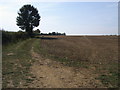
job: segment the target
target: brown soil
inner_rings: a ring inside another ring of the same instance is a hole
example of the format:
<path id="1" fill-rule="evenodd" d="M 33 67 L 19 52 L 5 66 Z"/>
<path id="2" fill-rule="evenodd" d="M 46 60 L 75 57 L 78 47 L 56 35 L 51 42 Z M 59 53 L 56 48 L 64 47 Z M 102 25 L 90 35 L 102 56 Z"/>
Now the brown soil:
<path id="1" fill-rule="evenodd" d="M 102 83 L 98 80 L 95 79 L 98 75 L 94 73 L 95 68 L 94 67 L 88 68 L 90 69 L 86 68 L 78 68 L 65 66 L 61 63 L 56 61 L 44 58 L 35 52 L 34 51 L 34 47 L 32 47 L 31 54 L 36 61 L 31 68 L 31 73 L 34 75 L 35 79 L 29 86 L 31 88 L 74 88 L 85 87 L 83 88 L 88 87 L 93 87 L 91 88 L 98 87 L 103 87 Z"/>

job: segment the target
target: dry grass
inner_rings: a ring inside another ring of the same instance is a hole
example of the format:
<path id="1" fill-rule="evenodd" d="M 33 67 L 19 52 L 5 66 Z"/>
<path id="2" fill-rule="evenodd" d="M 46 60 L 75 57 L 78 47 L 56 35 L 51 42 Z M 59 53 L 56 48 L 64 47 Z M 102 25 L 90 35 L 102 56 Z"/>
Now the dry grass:
<path id="1" fill-rule="evenodd" d="M 66 58 L 70 60 L 77 61 L 89 61 L 89 63 L 97 63 L 99 62 L 103 63 L 107 63 L 110 61 L 117 61 L 118 59 L 117 55 L 118 53 L 118 41 L 117 37 L 100 36 L 99 37 L 97 36 L 91 36 L 87 37 L 83 36 L 84 37 L 63 37 L 59 39 L 52 40 L 46 39 L 42 39 L 41 42 L 41 48 L 44 49 L 44 52 L 48 52 L 47 53 L 55 56 L 58 57 Z M 106 62 L 107 60 L 108 62 Z"/>
<path id="2" fill-rule="evenodd" d="M 35 61 L 32 54 L 31 56 L 31 52 L 33 46 L 35 51 L 35 52 L 39 54 L 44 57 L 51 58 L 59 61 L 66 65 L 68 65 L 72 67 L 79 68 L 79 70 L 83 70 L 88 77 L 92 75 L 94 75 L 94 73 L 98 75 L 98 78 L 94 78 L 94 79 L 101 80 L 105 87 L 117 87 L 118 85 L 118 37 L 116 36 L 48 36 L 42 39 L 37 38 L 39 39 L 33 38 L 35 39 L 29 39 L 24 41 L 18 42 L 18 43 L 3 47 L 2 60 L 2 71 L 3 88 L 8 87 L 26 87 L 34 80 L 34 76 L 33 78 L 29 78 L 32 77 L 32 76 L 30 72 L 30 68 L 36 60 Z M 86 70 L 90 71 L 88 72 L 84 71 Z"/>
<path id="3" fill-rule="evenodd" d="M 59 35 L 58 39 L 50 39 L 52 40 L 46 39 L 41 39 L 40 50 L 42 54 L 47 57 L 53 58 L 60 61 L 65 62 L 66 65 L 73 66 L 81 67 L 83 66 L 89 68 L 95 68 L 95 73 L 99 73 L 100 77 L 98 78 L 106 85 L 111 85 L 115 87 L 117 87 L 117 83 L 118 77 L 117 78 L 118 70 L 118 37 L 116 36 L 62 36 L 60 37 Z M 53 36 L 56 37 L 58 36 Z"/>

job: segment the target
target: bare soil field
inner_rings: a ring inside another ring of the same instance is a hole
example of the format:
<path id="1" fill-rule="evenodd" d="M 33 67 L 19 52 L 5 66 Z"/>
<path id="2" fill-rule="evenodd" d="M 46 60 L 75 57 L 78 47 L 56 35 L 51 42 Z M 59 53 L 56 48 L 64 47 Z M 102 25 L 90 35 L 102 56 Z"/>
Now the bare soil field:
<path id="1" fill-rule="evenodd" d="M 99 79 L 104 85 L 104 86 L 108 87 L 117 86 L 118 64 L 118 37 L 116 36 L 66 36 L 59 36 L 58 39 L 53 40 L 45 39 L 41 39 L 40 50 L 42 55 L 50 58 L 53 59 L 57 60 L 70 67 L 79 67 L 79 70 L 81 70 L 81 68 L 87 69 L 89 73 L 86 72 L 86 75 L 90 74 L 90 70 L 91 72 L 92 70 L 91 74 L 92 73 L 91 76 L 85 78 L 89 78 L 95 75 L 93 75 L 92 74 L 94 73 L 97 73 L 98 75 L 98 77 L 93 77 Z M 55 37 L 57 36 L 52 36 Z M 88 86 L 89 88 L 89 85 Z"/>
<path id="2" fill-rule="evenodd" d="M 31 39 L 24 41 L 12 46 L 6 47 L 8 48 L 3 48 L 3 88 L 7 87 L 28 88 L 79 88 L 102 88 L 104 87 L 109 88 L 118 87 L 118 37 L 116 36 L 42 36 L 42 38 L 40 37 Z"/>

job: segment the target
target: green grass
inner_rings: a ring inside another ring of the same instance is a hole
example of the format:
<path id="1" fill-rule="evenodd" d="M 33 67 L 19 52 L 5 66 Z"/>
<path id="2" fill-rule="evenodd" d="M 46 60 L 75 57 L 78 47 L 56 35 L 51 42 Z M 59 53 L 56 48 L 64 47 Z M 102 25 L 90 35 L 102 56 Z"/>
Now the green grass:
<path id="1" fill-rule="evenodd" d="M 30 49 L 31 51 L 32 44 L 30 44 L 34 42 L 34 39 L 26 39 L 28 40 L 21 41 L 17 43 L 3 47 L 3 52 L 2 56 L 3 54 L 2 61 L 2 66 L 3 82 L 3 87 L 8 87 L 8 86 L 12 80 L 13 84 L 14 85 L 12 86 L 17 87 L 20 85 L 20 82 L 24 82 L 24 84 L 23 85 L 31 81 L 33 80 L 31 78 L 31 80 L 27 77 L 30 76 L 32 76 L 29 71 L 30 67 L 34 61 L 31 56 Z M 12 55 L 7 55 L 10 53 L 12 53 Z"/>
<path id="2" fill-rule="evenodd" d="M 105 86 L 108 86 L 109 84 L 112 85 L 111 88 L 115 87 L 113 88 L 118 88 L 118 73 L 114 72 L 115 73 L 109 73 L 109 75 L 103 75 L 105 74 L 100 75 L 98 79 L 100 79 Z"/>
<path id="3" fill-rule="evenodd" d="M 112 88 L 118 88 L 118 77 L 120 74 L 118 71 L 118 63 L 111 63 L 110 65 L 106 65 L 102 68 L 99 70 L 98 70 L 100 74 L 98 78 L 100 81 L 101 79 L 101 82 L 105 85 L 103 86 L 107 86 L 108 88 L 108 86 Z M 105 69 L 106 73 L 101 72 L 104 71 Z"/>

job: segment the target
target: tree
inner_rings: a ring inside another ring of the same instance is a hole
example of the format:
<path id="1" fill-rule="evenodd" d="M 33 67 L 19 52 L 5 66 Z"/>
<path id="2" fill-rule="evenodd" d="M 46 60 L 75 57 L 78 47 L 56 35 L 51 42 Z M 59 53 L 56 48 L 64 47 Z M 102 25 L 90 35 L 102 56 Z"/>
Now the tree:
<path id="1" fill-rule="evenodd" d="M 33 32 L 39 34 L 40 34 L 40 30 L 38 29 Z"/>
<path id="2" fill-rule="evenodd" d="M 17 24 L 19 27 L 20 28 L 23 30 L 25 30 L 31 37 L 33 33 L 33 28 L 38 26 L 39 24 L 40 19 L 41 17 L 39 15 L 37 8 L 35 8 L 31 5 L 27 4 L 29 5 L 25 5 L 21 8 L 20 9 L 18 13 L 19 17 L 18 15 L 16 19 Z"/>
<path id="3" fill-rule="evenodd" d="M 52 31 L 52 35 L 55 35 L 57 33 L 53 32 Z"/>

